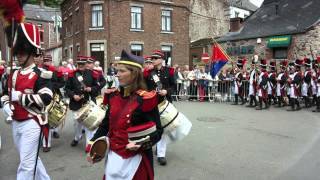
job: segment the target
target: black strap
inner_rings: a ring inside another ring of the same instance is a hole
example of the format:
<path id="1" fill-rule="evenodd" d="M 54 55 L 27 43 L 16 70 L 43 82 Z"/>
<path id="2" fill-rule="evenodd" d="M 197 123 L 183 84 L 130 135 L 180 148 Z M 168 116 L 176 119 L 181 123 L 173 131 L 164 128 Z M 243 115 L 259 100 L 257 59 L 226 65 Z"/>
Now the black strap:
<path id="1" fill-rule="evenodd" d="M 36 172 L 38 160 L 39 153 L 42 139 L 42 129 L 40 125 L 40 133 L 39 138 L 37 151 L 35 165 L 34 167 L 33 180 L 37 179 L 35 178 L 36 176 Z"/>

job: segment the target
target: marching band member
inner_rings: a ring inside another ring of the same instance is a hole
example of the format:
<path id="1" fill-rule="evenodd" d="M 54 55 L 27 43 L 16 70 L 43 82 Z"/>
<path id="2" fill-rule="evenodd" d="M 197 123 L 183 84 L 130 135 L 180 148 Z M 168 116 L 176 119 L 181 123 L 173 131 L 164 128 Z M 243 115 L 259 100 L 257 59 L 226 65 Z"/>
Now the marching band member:
<path id="1" fill-rule="evenodd" d="M 101 90 L 97 82 L 99 77 L 98 74 L 93 71 L 85 69 L 85 65 L 87 61 L 87 57 L 79 56 L 77 59 L 77 68 L 74 72 L 70 73 L 65 87 L 67 95 L 70 99 L 69 107 L 73 114 L 77 111 L 92 98 L 94 98 L 96 94 Z M 82 125 L 76 120 L 74 120 L 75 135 L 73 140 L 70 145 L 73 147 L 78 145 L 78 143 L 82 136 Z M 90 131 L 89 129 L 85 128 L 86 140 L 86 145 L 92 137 L 94 132 Z"/>
<path id="2" fill-rule="evenodd" d="M 159 99 L 159 104 L 163 102 L 166 98 L 169 102 L 172 102 L 172 98 L 171 95 L 174 90 L 175 86 L 174 73 L 174 69 L 162 65 L 163 63 L 164 54 L 161 51 L 158 50 L 154 51 L 151 57 L 152 57 L 153 65 L 153 69 L 149 69 L 144 71 L 144 77 L 146 81 L 148 89 L 149 90 L 157 90 L 160 96 Z M 157 156 L 157 160 L 159 164 L 163 166 L 167 164 L 166 155 L 167 144 L 167 140 L 165 136 L 163 136 L 159 142 L 158 141 L 156 150 Z"/>
<path id="3" fill-rule="evenodd" d="M 317 68 L 315 80 L 317 88 L 316 101 L 316 109 L 312 111 L 315 112 L 320 112 L 320 57 L 317 57 L 316 63 L 315 66 L 316 68 L 317 66 L 316 70 Z"/>
<path id="4" fill-rule="evenodd" d="M 270 71 L 268 75 L 268 100 L 269 106 L 271 106 L 271 102 L 273 99 L 273 104 L 276 104 L 277 101 L 275 96 L 276 90 L 276 83 L 277 83 L 276 79 L 277 75 L 276 68 L 276 63 L 275 61 L 271 61 L 270 64 Z"/>
<path id="5" fill-rule="evenodd" d="M 298 97 L 299 99 L 301 93 L 300 91 L 300 87 L 303 76 L 300 70 L 302 64 L 302 60 L 296 59 L 294 68 L 292 70 L 292 74 L 289 75 L 288 83 L 290 86 L 290 104 L 291 108 L 290 108 L 286 111 L 293 111 L 300 110 L 300 104 L 298 100 Z M 297 108 L 295 108 L 295 105 L 297 105 Z"/>
<path id="6" fill-rule="evenodd" d="M 60 90 L 64 85 L 65 83 L 64 81 L 62 72 L 52 65 L 52 56 L 50 55 L 44 55 L 43 58 L 43 64 L 38 64 L 38 68 L 48 71 L 52 72 L 53 75 L 52 76 L 51 83 L 52 81 L 52 89 L 53 93 L 59 95 L 62 99 L 62 94 Z M 43 140 L 43 152 L 49 152 L 51 149 L 51 136 L 53 136 L 55 138 L 59 138 L 58 128 L 57 127 L 53 128 L 50 128 L 49 136 L 47 142 L 45 138 Z"/>
<path id="7" fill-rule="evenodd" d="M 90 57 L 88 57 L 86 65 L 86 68 L 91 71 L 94 71 L 97 75 L 98 73 L 98 82 L 97 82 L 99 87 L 99 91 L 98 89 L 97 94 L 93 95 L 96 97 L 92 97 L 91 100 L 94 100 L 92 101 L 96 102 L 95 98 L 100 95 L 101 95 L 101 91 L 106 84 L 107 83 L 106 80 L 103 75 L 103 70 L 99 68 L 95 68 L 94 62 L 94 58 Z"/>
<path id="8" fill-rule="evenodd" d="M 52 98 L 51 84 L 50 81 L 53 73 L 46 71 L 42 71 L 35 66 L 34 59 L 37 55 L 40 47 L 40 35 L 38 27 L 36 25 L 29 23 L 20 23 L 17 29 L 16 40 L 13 49 L 13 55 L 16 57 L 21 68 L 17 70 L 14 70 L 13 74 L 9 76 L 7 87 L 4 94 L 1 99 L 2 104 L 5 105 L 3 109 L 6 115 L 12 117 L 12 122 L 13 138 L 19 154 L 20 162 L 17 172 L 17 180 L 29 180 L 33 179 L 50 180 L 50 179 L 41 160 L 38 155 L 42 131 L 45 135 L 46 139 L 49 131 L 47 121 L 44 115 L 45 106 L 49 104 Z M 9 93 L 11 93 L 11 102 L 9 102 Z"/>
<path id="9" fill-rule="evenodd" d="M 310 101 L 311 89 L 312 73 L 312 63 L 310 59 L 309 58 L 305 58 L 304 60 L 305 70 L 304 74 L 302 87 L 301 92 L 301 94 L 305 102 L 305 107 L 307 108 L 311 107 Z"/>
<path id="10" fill-rule="evenodd" d="M 257 77 L 258 73 L 256 69 L 256 65 L 257 59 L 253 59 L 251 63 L 251 69 L 249 79 L 249 92 L 248 94 L 250 98 L 249 105 L 245 106 L 248 107 L 256 107 L 257 105 L 256 95 Z M 253 104 L 254 102 L 254 106 Z"/>
<path id="11" fill-rule="evenodd" d="M 269 105 L 267 101 L 267 90 L 268 74 L 266 70 L 267 66 L 267 63 L 265 59 L 262 59 L 260 65 L 260 74 L 258 78 L 258 88 L 259 106 L 255 108 L 257 109 L 255 110 L 262 110 L 263 104 L 264 102 L 266 110 L 268 107 L 269 109 Z"/>
<path id="12" fill-rule="evenodd" d="M 288 76 L 287 72 L 286 71 L 288 63 L 288 61 L 286 60 L 284 60 L 280 62 L 280 73 L 278 75 L 276 81 L 277 79 L 276 93 L 278 100 L 277 99 L 278 107 L 282 107 L 282 104 L 286 105 L 286 101 L 285 103 L 284 98 L 286 95 L 286 84 Z"/>
<path id="13" fill-rule="evenodd" d="M 108 107 L 105 118 L 99 127 L 91 141 L 92 142 L 103 136 L 107 136 L 110 146 L 110 150 L 108 151 L 105 166 L 105 180 L 152 180 L 154 179 L 152 146 L 161 138 L 162 131 L 159 112 L 157 107 L 158 103 L 157 95 L 155 91 L 148 92 L 143 78 L 142 67 L 144 58 L 127 53 L 123 49 L 121 56 L 117 69 L 118 69 L 117 75 L 119 79 L 120 88 L 108 91 L 104 97 L 104 104 Z M 133 140 L 133 132 L 140 135 L 137 139 Z M 93 158 L 88 155 L 87 160 L 93 163 Z M 145 137 L 150 137 L 145 141 L 139 141 Z M 89 144 L 88 149 L 92 148 Z M 150 132 L 144 133 L 142 133 L 148 131 Z"/>
<path id="14" fill-rule="evenodd" d="M 243 72 L 242 74 L 241 69 L 243 69 L 243 66 L 245 62 L 241 59 L 239 59 L 236 64 L 238 68 L 236 68 L 234 69 L 235 73 L 234 80 L 234 91 L 235 99 L 235 103 L 231 105 L 238 105 L 238 98 L 240 97 L 242 103 L 241 104 L 241 105 L 245 104 L 243 88 L 243 82 L 242 84 L 243 76 Z"/>

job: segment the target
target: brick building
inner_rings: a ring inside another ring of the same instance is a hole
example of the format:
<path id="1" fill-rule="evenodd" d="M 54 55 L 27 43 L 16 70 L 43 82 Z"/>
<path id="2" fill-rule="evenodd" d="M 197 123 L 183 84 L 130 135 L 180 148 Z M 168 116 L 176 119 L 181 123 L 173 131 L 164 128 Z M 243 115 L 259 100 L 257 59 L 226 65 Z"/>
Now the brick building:
<path id="1" fill-rule="evenodd" d="M 60 14 L 60 10 L 55 8 L 47 7 L 43 5 L 36 5 L 26 4 L 23 8 L 26 17 L 24 22 L 30 22 L 36 24 L 40 29 L 40 33 L 41 47 L 45 49 L 47 54 L 51 54 L 53 56 L 53 60 L 56 65 L 61 61 L 61 43 L 59 30 L 56 29 L 56 24 L 59 28 L 59 23 L 55 23 L 55 21 L 61 19 Z M 9 59 L 9 54 L 10 52 L 8 47 L 7 47 L 5 35 L 2 30 L 0 33 L 0 54 L 1 54 L 0 58 L 7 60 Z M 0 29 L 3 29 L 3 23 L 0 23 Z"/>
<path id="2" fill-rule="evenodd" d="M 189 50 L 189 18 L 188 3 L 184 0 L 134 0 L 130 1 L 100 0 L 64 0 L 61 5 L 63 24 L 62 36 L 63 46 L 63 59 L 71 58 L 75 59 L 78 55 L 83 55 L 92 56 L 99 60 L 102 67 L 106 68 L 108 64 L 117 58 L 120 55 L 122 48 L 137 55 L 149 55 L 155 49 L 160 49 L 165 52 L 167 59 L 172 60 L 172 64 L 188 64 Z"/>

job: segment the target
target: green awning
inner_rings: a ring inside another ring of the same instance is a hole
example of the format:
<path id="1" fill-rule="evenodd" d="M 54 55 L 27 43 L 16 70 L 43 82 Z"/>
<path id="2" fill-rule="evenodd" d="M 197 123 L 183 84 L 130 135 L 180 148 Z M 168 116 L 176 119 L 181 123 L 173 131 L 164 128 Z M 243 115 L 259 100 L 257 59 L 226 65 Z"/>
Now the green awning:
<path id="1" fill-rule="evenodd" d="M 268 45 L 267 43 L 268 48 L 283 47 L 288 47 L 291 43 L 291 35 L 287 35 L 289 36 L 280 36 L 270 37 L 268 40 Z"/>

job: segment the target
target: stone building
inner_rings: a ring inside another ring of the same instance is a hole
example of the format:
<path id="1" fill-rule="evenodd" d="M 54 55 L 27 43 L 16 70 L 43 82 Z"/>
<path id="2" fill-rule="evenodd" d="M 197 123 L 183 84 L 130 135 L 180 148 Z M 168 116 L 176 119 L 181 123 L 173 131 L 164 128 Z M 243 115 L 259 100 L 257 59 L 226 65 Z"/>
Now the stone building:
<path id="1" fill-rule="evenodd" d="M 223 0 L 190 0 L 190 8 L 191 12 L 190 17 L 190 36 L 191 42 L 193 42 L 204 38 L 220 36 L 228 32 L 229 28 L 229 15 L 226 11 L 229 9 L 229 5 L 227 1 Z"/>
<path id="2" fill-rule="evenodd" d="M 238 31 L 229 33 L 219 39 L 218 40 L 232 58 L 244 57 L 250 60 L 254 54 L 258 54 L 261 58 L 281 60 L 282 59 L 290 59 L 288 60 L 307 57 L 313 59 L 320 54 L 320 13 L 319 9 L 320 5 L 320 1 L 308 0 L 265 0 L 261 7 L 243 23 Z"/>
<path id="3" fill-rule="evenodd" d="M 45 49 L 47 54 L 51 54 L 53 56 L 53 60 L 56 65 L 60 63 L 62 55 L 61 54 L 61 42 L 59 30 L 60 28 L 59 19 L 61 20 L 60 14 L 60 10 L 55 8 L 47 7 L 43 5 L 36 5 L 26 4 L 23 8 L 26 17 L 24 22 L 30 22 L 36 24 L 40 29 L 40 33 L 41 47 Z M 1 54 L 0 58 L 7 60 L 9 59 L 9 54 L 10 52 L 8 46 L 7 48 L 6 39 L 4 34 L 1 30 L 0 37 L 0 54 Z M 3 23 L 0 23 L 0 29 L 3 29 Z M 55 23 L 56 20 L 59 23 Z M 55 27 L 58 26 L 58 28 Z"/>
<path id="4" fill-rule="evenodd" d="M 63 59 L 74 58 L 75 60 L 78 55 L 92 56 L 99 60 L 102 67 L 106 68 L 108 64 L 116 59 L 120 55 L 122 48 L 139 56 L 148 55 L 155 49 L 159 49 L 163 51 L 169 64 L 177 63 L 184 64 L 188 63 L 189 58 L 189 13 L 188 8 L 189 4 L 184 0 L 139 0 L 125 1 L 103 0 L 64 0 L 61 5 L 63 24 L 62 36 L 63 42 Z"/>
<path id="5" fill-rule="evenodd" d="M 219 42 L 234 62 L 238 58 L 245 58 L 251 61 L 254 54 L 258 54 L 260 59 L 264 58 L 268 60 L 272 59 L 279 60 L 287 59 L 292 60 L 298 58 L 302 58 L 307 57 L 313 59 L 317 56 L 320 56 L 320 13 L 319 9 L 320 5 L 320 1 L 308 0 L 265 0 L 260 8 L 243 22 L 239 20 L 237 21 L 238 25 L 235 25 L 233 31 L 228 33 L 220 38 L 214 39 L 207 39 L 195 42 L 191 44 L 190 59 L 198 59 L 202 55 L 196 52 L 202 49 L 207 52 L 210 52 L 213 42 Z"/>

